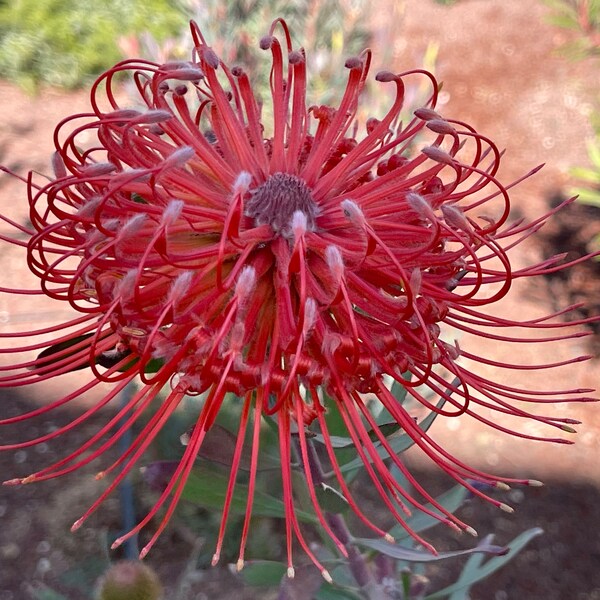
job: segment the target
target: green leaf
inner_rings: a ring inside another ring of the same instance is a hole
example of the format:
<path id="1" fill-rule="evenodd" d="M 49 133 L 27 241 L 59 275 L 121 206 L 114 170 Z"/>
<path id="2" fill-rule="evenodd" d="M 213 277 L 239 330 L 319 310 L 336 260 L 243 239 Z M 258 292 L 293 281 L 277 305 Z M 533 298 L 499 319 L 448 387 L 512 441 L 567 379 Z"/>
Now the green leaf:
<path id="1" fill-rule="evenodd" d="M 596 206 L 600 206 L 600 191 L 586 189 L 584 188 L 577 188 L 572 190 L 574 194 L 578 195 L 578 201 L 583 203 L 592 205 Z"/>
<path id="2" fill-rule="evenodd" d="M 416 550 L 397 544 L 390 543 L 383 539 L 356 538 L 352 541 L 358 545 L 370 548 L 393 558 L 410 562 L 434 562 L 458 556 L 466 555 L 478 552 L 483 552 L 498 555 L 502 555 L 507 554 L 508 548 L 489 544 L 484 540 L 477 547 L 456 551 L 442 552 L 435 555 L 429 552 Z"/>
<path id="3" fill-rule="evenodd" d="M 137 203 L 144 204 L 148 204 L 148 201 L 145 199 L 140 195 L 135 192 L 131 194 L 131 200 Z"/>
<path id="4" fill-rule="evenodd" d="M 507 545 L 508 553 L 504 555 L 491 558 L 482 565 L 477 565 L 477 563 L 472 563 L 469 568 L 469 571 L 463 570 L 457 582 L 443 589 L 426 596 L 425 600 L 440 600 L 463 591 L 467 592 L 470 587 L 479 581 L 483 580 L 509 562 L 534 538 L 542 534 L 543 530 L 539 528 L 534 528 L 524 532 L 518 536 Z M 457 600 L 466 596 L 457 594 L 452 600 Z M 491 536 L 487 536 L 486 540 L 490 540 Z"/>
<path id="5" fill-rule="evenodd" d="M 598 139 L 593 141 L 589 139 L 586 144 L 588 155 L 593 164 L 600 170 L 600 140 Z"/>
<path id="6" fill-rule="evenodd" d="M 438 503 L 448 510 L 450 513 L 454 513 L 465 501 L 469 493 L 467 489 L 460 485 L 457 485 L 441 495 L 436 499 Z M 418 511 L 411 517 L 407 521 L 407 525 L 416 532 L 420 533 L 440 523 L 438 520 L 422 511 Z M 398 524 L 392 528 L 389 532 L 398 542 L 410 536 L 407 531 L 403 526 Z M 428 502 L 425 506 L 437 514 L 442 514 Z"/>
<path id="7" fill-rule="evenodd" d="M 323 511 L 339 514 L 348 511 L 349 505 L 345 497 L 339 491 L 328 485 L 323 483 L 321 486 L 316 488 L 316 494 L 319 504 Z"/>
<path id="8" fill-rule="evenodd" d="M 96 335 L 96 332 L 89 333 L 74 337 L 68 340 L 52 345 L 45 349 L 37 356 L 36 360 L 39 364 L 35 364 L 35 370 L 51 365 L 80 352 L 86 347 L 85 341 Z M 108 369 L 118 364 L 131 353 L 128 349 L 124 352 L 108 351 L 100 354 L 95 357 L 95 363 L 103 367 Z M 165 362 L 160 359 L 150 359 L 146 364 L 144 368 L 144 372 L 149 373 L 154 373 L 158 371 Z M 81 370 L 91 367 L 86 354 L 86 358 L 79 364 L 71 368 L 70 372 Z M 139 361 L 139 357 L 135 357 L 117 370 L 124 372 L 130 369 Z M 99 339 L 107 336 L 100 334 Z M 73 349 L 70 353 L 68 349 Z"/>
<path id="9" fill-rule="evenodd" d="M 278 586 L 282 578 L 286 574 L 287 568 L 285 564 L 275 561 L 258 560 L 247 562 L 239 575 L 247 585 L 254 586 Z"/>
<path id="10" fill-rule="evenodd" d="M 400 454 L 409 448 L 415 443 L 413 439 L 410 435 L 404 433 L 392 438 L 387 441 L 396 454 Z M 343 474 L 357 469 L 364 465 L 362 459 L 358 457 L 341 466 L 340 469 Z M 422 420 L 419 426 L 423 432 L 426 432 L 431 426 L 438 415 L 436 411 L 433 411 Z M 374 444 L 379 456 L 385 459 L 390 455 L 381 443 Z M 446 400 L 442 397 L 436 406 L 440 408 L 445 404 Z"/>
<path id="11" fill-rule="evenodd" d="M 391 393 L 401 405 L 405 401 L 407 393 L 406 387 L 400 384 L 398 381 L 394 380 L 391 387 Z"/>
<path id="12" fill-rule="evenodd" d="M 81 335 L 59 343 L 50 346 L 41 352 L 36 358 L 35 370 L 52 365 L 53 363 L 61 361 L 80 352 L 86 347 L 82 342 L 94 336 L 95 332 Z M 87 360 L 72 368 L 71 371 L 77 371 L 89 367 L 89 362 Z M 64 352 L 71 348 L 74 348 L 72 352 Z M 80 347 L 75 348 L 73 347 L 80 345 Z M 53 355 L 60 354 L 57 356 Z"/>
<path id="13" fill-rule="evenodd" d="M 324 582 L 314 599 L 317 600 L 364 600 L 364 596 L 347 588 L 343 588 L 334 584 L 329 584 Z"/>
<path id="14" fill-rule="evenodd" d="M 592 169 L 580 167 L 573 167 L 569 172 L 571 176 L 577 179 L 588 182 L 593 183 L 600 183 L 600 172 Z"/>
<path id="15" fill-rule="evenodd" d="M 44 586 L 37 589 L 32 589 L 31 592 L 35 600 L 68 600 L 65 596 L 49 588 L 43 584 L 37 584 Z"/>
<path id="16" fill-rule="evenodd" d="M 182 497 L 195 504 L 212 509 L 221 509 L 225 498 L 229 479 L 220 472 L 204 466 L 189 475 Z M 284 502 L 261 491 L 256 490 L 254 494 L 253 515 L 284 518 L 285 514 Z M 248 486 L 238 483 L 235 488 L 231 503 L 231 512 L 237 514 L 245 514 L 248 494 Z M 296 510 L 295 514 L 299 520 L 310 523 L 318 523 L 316 516 L 301 510 Z"/>

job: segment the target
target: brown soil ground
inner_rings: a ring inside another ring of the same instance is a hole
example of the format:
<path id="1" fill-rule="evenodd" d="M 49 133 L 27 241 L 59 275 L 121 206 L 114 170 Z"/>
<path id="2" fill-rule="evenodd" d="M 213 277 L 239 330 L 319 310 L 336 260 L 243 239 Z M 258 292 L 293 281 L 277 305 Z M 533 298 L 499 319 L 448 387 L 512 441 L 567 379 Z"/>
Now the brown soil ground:
<path id="1" fill-rule="evenodd" d="M 430 41 L 439 44 L 436 72 L 444 83 L 442 114 L 467 121 L 507 150 L 500 178 L 508 183 L 542 162 L 548 164 L 541 173 L 516 188 L 512 194 L 515 210 L 530 218 L 540 216 L 569 183 L 565 173 L 570 166 L 588 164 L 583 140 L 590 135 L 589 114 L 599 103 L 600 62 L 590 59 L 574 63 L 562 58 L 556 50 L 573 36 L 546 23 L 548 11 L 540 1 L 504 0 L 465 0 L 444 8 L 430 0 L 405 0 L 400 19 L 391 22 L 385 9 L 371 17 L 377 30 L 376 57 L 380 48 L 392 49 L 395 70 L 402 70 L 419 65 Z M 474 588 L 473 600 L 592 600 L 600 598 L 600 473 L 597 467 L 600 447 L 600 414 L 594 403 L 556 409 L 584 422 L 573 446 L 538 444 L 496 434 L 464 419 L 437 422 L 432 431 L 447 449 L 471 464 L 511 476 L 543 479 L 547 487 L 509 492 L 506 499 L 518 510 L 509 516 L 473 500 L 463 511 L 462 516 L 483 535 L 495 531 L 498 543 L 505 543 L 529 527 L 540 526 L 546 530 L 508 567 Z M 20 489 L 0 487 L 0 600 L 30 600 L 32 586 L 51 585 L 73 600 L 84 597 L 65 576 L 78 566 L 94 571 L 108 531 L 119 530 L 118 502 L 111 499 L 87 527 L 73 537 L 67 529 L 99 493 L 97 484 L 88 476 L 74 475 L 63 479 Z M 53 125 L 66 115 L 85 108 L 85 94 L 46 90 L 32 99 L 8 83 L 0 82 L 0 163 L 20 172 L 32 169 L 48 173 Z M 148 560 L 171 589 L 183 581 L 178 599 L 248 599 L 269 597 L 243 586 L 225 569 L 203 571 L 189 568 L 194 541 L 183 523 L 172 526 Z M 597 265 L 590 265 L 565 277 L 516 286 L 513 295 L 498 308 L 506 317 L 526 319 L 583 298 L 594 301 L 590 314 L 598 314 L 599 276 Z M 573 209 L 538 242 L 526 245 L 514 255 L 515 264 L 525 264 L 567 248 L 584 247 L 598 227 L 598 213 Z M 0 328 L 2 332 L 46 325 L 70 314 L 50 302 L 43 306 L 25 295 L 17 301 L 3 294 L 0 298 Z M 521 371 L 510 374 L 512 383 L 542 387 L 598 387 L 598 358 L 563 370 L 552 370 L 524 379 Z M 75 374 L 24 391 L 2 392 L 2 416 L 18 414 L 68 390 L 79 375 Z M 521 350 L 521 362 L 552 362 L 599 349 L 597 343 L 577 338 L 559 348 L 543 345 Z M 61 455 L 60 443 L 0 455 L 2 479 L 22 473 L 22 463 L 45 462 Z M 2 431 L 2 444 L 20 441 L 70 421 L 78 406 L 72 412 L 59 411 L 38 422 Z M 17 249 L 2 245 L 0 285 L 33 286 Z M 7 177 L 0 178 L 1 211 L 24 219 L 26 212 L 23 186 Z M 407 460 L 435 489 L 447 486 L 418 455 L 409 453 Z M 514 349 L 483 342 L 479 353 L 514 361 Z M 94 429 L 100 415 L 66 441 L 73 448 Z M 456 568 L 443 566 L 430 572 L 435 582 L 450 582 Z M 440 548 L 450 548 L 458 542 L 442 531 L 436 535 Z M 534 426 L 524 424 L 526 433 L 536 433 Z"/>

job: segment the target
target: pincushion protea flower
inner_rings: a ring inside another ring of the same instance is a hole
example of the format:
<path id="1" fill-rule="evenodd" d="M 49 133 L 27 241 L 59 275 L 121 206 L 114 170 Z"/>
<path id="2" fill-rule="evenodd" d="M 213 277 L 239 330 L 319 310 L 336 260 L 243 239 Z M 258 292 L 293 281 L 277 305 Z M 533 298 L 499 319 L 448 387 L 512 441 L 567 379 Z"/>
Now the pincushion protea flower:
<path id="1" fill-rule="evenodd" d="M 55 133 L 54 180 L 39 187 L 28 177 L 32 229 L 27 246 L 28 267 L 41 281 L 41 294 L 69 303 L 81 316 L 51 328 L 18 334 L 14 338 L 56 332 L 55 345 L 0 380 L 2 387 L 28 385 L 89 365 L 94 379 L 61 399 L 19 417 L 3 419 L 4 426 L 48 411 L 81 396 L 101 381 L 114 384 L 110 393 L 70 424 L 44 436 L 5 448 L 22 448 L 56 438 L 115 399 L 132 378 L 142 380 L 137 393 L 104 427 L 63 460 L 7 484 L 23 484 L 64 475 L 97 458 L 131 428 L 165 385 L 171 388 L 125 453 L 100 474 L 118 473 L 86 514 L 73 525 L 77 529 L 136 464 L 186 394 L 203 394 L 201 409 L 178 468 L 146 517 L 115 546 L 141 529 L 165 506 L 165 516 L 141 554 L 146 554 L 170 519 L 203 443 L 228 393 L 239 398 L 241 418 L 214 561 L 218 561 L 247 428 L 252 421 L 248 498 L 238 566 L 242 566 L 253 502 L 262 416 L 277 417 L 289 570 L 293 575 L 292 542 L 295 537 L 326 578 L 330 577 L 304 540 L 295 512 L 291 467 L 294 436 L 316 515 L 343 552 L 343 547 L 318 503 L 307 428 L 320 433 L 340 489 L 359 519 L 381 536 L 387 535 L 364 514 L 343 479 L 327 426 L 328 404 L 335 405 L 384 505 L 403 525 L 410 507 L 433 514 L 424 501 L 438 508 L 440 520 L 459 530 L 473 530 L 439 505 L 412 477 L 373 418 L 373 405 L 383 406 L 414 443 L 453 479 L 506 511 L 511 508 L 485 495 L 479 483 L 502 487 L 511 482 L 533 485 L 538 482 L 495 477 L 461 463 L 424 432 L 390 390 L 392 380 L 426 408 L 449 418 L 466 414 L 505 432 L 506 427 L 477 412 L 482 407 L 570 432 L 574 420 L 526 412 L 523 403 L 585 401 L 588 390 L 532 391 L 492 381 L 461 365 L 460 356 L 486 364 L 496 363 L 443 338 L 448 328 L 508 343 L 562 340 L 569 335 L 530 339 L 501 333 L 509 327 L 553 330 L 562 326 L 549 317 L 518 323 L 480 311 L 506 296 L 514 279 L 538 276 L 557 268 L 559 258 L 514 271 L 506 252 L 535 232 L 549 215 L 529 224 L 509 221 L 509 189 L 496 179 L 501 155 L 494 143 L 465 123 L 444 118 L 434 111 L 439 87 L 432 75 L 422 70 L 378 73 L 376 80 L 396 92 L 386 116 L 358 124 L 359 97 L 366 83 L 372 56 L 369 51 L 347 61 L 348 81 L 338 107 L 306 105 L 306 53 L 293 49 L 286 22 L 277 19 L 259 45 L 271 55 L 272 124 L 261 122 L 261 106 L 242 67 L 229 68 L 214 54 L 193 22 L 191 28 L 195 47 L 192 62 L 159 64 L 138 60 L 123 61 L 99 78 L 91 89 L 91 111 L 61 121 Z M 406 77 L 428 77 L 432 88 L 428 103 L 403 124 L 400 119 Z M 115 80 L 131 71 L 144 110 L 122 109 L 115 98 Z M 380 454 L 382 447 L 424 500 L 413 497 L 396 482 Z M 548 369 L 559 365 L 497 365 L 505 368 Z M 19 351 L 39 350 L 45 345 L 31 342 Z M 432 403 L 424 387 L 446 402 Z M 569 442 L 509 431 L 521 437 Z M 107 110 L 100 107 L 101 89 L 107 95 Z M 414 146 L 428 135 L 431 139 L 420 150 Z M 96 144 L 79 143 L 93 135 Z"/>

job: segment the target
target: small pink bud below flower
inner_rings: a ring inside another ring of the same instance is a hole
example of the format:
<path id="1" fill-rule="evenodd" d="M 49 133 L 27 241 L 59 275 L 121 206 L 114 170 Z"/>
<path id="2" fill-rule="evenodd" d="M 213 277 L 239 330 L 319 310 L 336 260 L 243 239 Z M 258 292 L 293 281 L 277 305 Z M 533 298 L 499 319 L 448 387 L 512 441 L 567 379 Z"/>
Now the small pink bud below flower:
<path id="1" fill-rule="evenodd" d="M 98 588 L 98 600 L 161 600 L 162 596 L 162 587 L 156 573 L 146 565 L 140 562 L 128 561 L 120 561 L 111 566 L 101 579 Z"/>

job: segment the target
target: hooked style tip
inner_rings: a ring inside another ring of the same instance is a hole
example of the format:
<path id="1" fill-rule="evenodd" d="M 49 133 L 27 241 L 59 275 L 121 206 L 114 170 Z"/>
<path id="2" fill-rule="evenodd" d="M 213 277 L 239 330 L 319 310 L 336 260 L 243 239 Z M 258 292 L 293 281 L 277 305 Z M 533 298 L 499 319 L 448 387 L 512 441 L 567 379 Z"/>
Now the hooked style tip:
<path id="1" fill-rule="evenodd" d="M 70 530 L 72 533 L 77 531 L 82 525 L 84 520 L 82 519 L 84 518 L 81 518 L 76 521 L 73 524 L 70 529 Z"/>
<path id="2" fill-rule="evenodd" d="M 20 478 L 15 478 L 13 479 L 7 480 L 3 482 L 2 481 L 2 485 L 11 486 L 21 485 L 24 481 Z"/>

